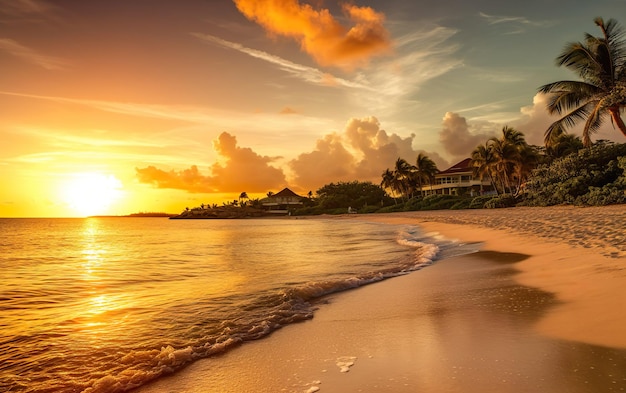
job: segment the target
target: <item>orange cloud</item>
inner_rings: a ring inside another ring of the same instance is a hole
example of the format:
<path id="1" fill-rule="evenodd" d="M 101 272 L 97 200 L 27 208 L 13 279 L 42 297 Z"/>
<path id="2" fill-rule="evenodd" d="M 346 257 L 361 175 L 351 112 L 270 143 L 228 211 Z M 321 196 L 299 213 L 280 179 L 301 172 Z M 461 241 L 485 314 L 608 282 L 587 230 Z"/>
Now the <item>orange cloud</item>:
<path id="1" fill-rule="evenodd" d="M 355 160 L 352 154 L 344 147 L 340 136 L 333 133 L 325 136 L 317 141 L 315 150 L 308 153 L 302 153 L 288 164 L 294 173 L 294 181 L 301 189 L 316 189 L 330 182 L 345 181 L 349 181 L 354 180 L 354 170 Z"/>
<path id="2" fill-rule="evenodd" d="M 210 167 L 211 175 L 202 175 L 196 165 L 181 171 L 165 171 L 152 166 L 144 168 L 136 168 L 137 176 L 141 183 L 151 184 L 159 188 L 179 189 L 194 193 L 241 192 L 265 192 L 272 189 L 277 189 L 286 186 L 285 176 L 282 171 L 269 165 L 275 159 L 267 156 L 260 156 L 249 148 L 238 147 L 236 138 L 224 131 L 213 144 L 214 149 L 224 160 L 224 164 L 215 163 Z"/>
<path id="3" fill-rule="evenodd" d="M 200 174 L 197 166 L 194 165 L 187 169 L 180 171 L 171 171 L 167 172 L 163 170 L 159 169 L 154 166 L 149 166 L 145 168 L 136 168 L 137 175 L 138 179 L 141 183 L 152 184 L 159 188 L 182 189 L 194 193 L 208 193 L 217 191 L 211 185 L 211 178 Z"/>
<path id="4" fill-rule="evenodd" d="M 273 167 L 268 165 L 276 159 L 274 158 L 259 155 L 249 148 L 238 147 L 236 137 L 229 134 L 230 133 L 223 132 L 216 141 L 213 142 L 214 148 L 217 153 L 226 159 L 225 165 L 221 165 L 217 163 L 213 164 L 211 168 L 214 180 L 219 190 L 223 192 L 266 192 L 273 189 L 284 187 L 286 184 L 285 176 L 282 170 Z"/>
<path id="5" fill-rule="evenodd" d="M 480 144 L 486 143 L 488 139 L 496 135 L 496 128 L 494 124 L 493 133 L 471 133 L 470 128 L 465 117 L 463 117 L 456 113 L 451 112 L 447 112 L 444 116 L 442 124 L 442 128 L 439 134 L 439 139 L 446 152 L 457 158 L 461 157 L 465 158 L 470 156 L 472 151 Z"/>
<path id="6" fill-rule="evenodd" d="M 325 136 L 317 141 L 316 148 L 312 152 L 300 154 L 297 158 L 288 163 L 294 175 L 294 183 L 302 189 L 316 189 L 330 182 L 359 180 L 380 183 L 382 172 L 393 165 L 397 158 L 401 157 L 412 163 L 420 152 L 427 154 L 441 168 L 447 168 L 449 163 L 437 154 L 420 150 L 414 150 L 412 146 L 415 135 L 403 138 L 395 134 L 389 134 L 381 128 L 378 119 L 374 117 L 360 119 L 350 119 L 341 134 L 333 133 Z"/>
<path id="7" fill-rule="evenodd" d="M 314 9 L 310 4 L 302 4 L 297 0 L 234 0 L 239 11 L 250 20 L 254 21 L 263 27 L 269 34 L 285 36 L 293 39 L 300 43 L 302 50 L 312 56 L 318 64 L 325 66 L 334 66 L 347 69 L 364 66 L 371 57 L 388 53 L 391 49 L 391 43 L 388 31 L 384 27 L 384 14 L 377 12 L 370 7 L 361 7 L 350 4 L 344 4 L 342 8 L 345 15 L 352 25 L 348 28 L 343 26 L 333 16 L 328 9 Z"/>
<path id="8" fill-rule="evenodd" d="M 278 113 L 283 114 L 287 114 L 285 115 L 292 114 L 296 114 L 299 112 L 294 109 L 290 107 L 285 107 Z"/>

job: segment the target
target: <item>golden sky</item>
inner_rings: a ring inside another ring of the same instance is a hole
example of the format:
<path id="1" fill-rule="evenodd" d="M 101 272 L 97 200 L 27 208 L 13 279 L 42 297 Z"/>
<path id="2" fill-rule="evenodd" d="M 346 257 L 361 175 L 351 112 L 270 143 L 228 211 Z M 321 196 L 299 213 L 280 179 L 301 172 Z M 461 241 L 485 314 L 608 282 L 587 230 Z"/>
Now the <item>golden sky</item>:
<path id="1" fill-rule="evenodd" d="M 545 112 L 545 97 L 535 95 L 538 87 L 553 80 L 574 78 L 553 62 L 566 42 L 584 39 L 584 32 L 598 34 L 592 20 L 596 16 L 620 18 L 625 6 L 624 0 L 602 0 L 569 8 L 557 2 L 531 1 L 521 2 L 444 0 L 435 4 L 424 1 L 238 0 L 138 1 L 0 0 L 0 217 L 64 217 L 156 211 L 178 213 L 185 208 L 236 199 L 242 191 L 255 198 L 287 186 L 303 195 L 329 182 L 360 180 L 380 183 L 380 174 L 400 156 L 412 162 L 420 151 L 429 155 L 442 170 L 468 156 L 473 148 L 508 124 L 522 130 L 530 143 L 540 144 L 551 119 Z M 621 135 L 608 126 L 598 137 L 620 140 Z"/>

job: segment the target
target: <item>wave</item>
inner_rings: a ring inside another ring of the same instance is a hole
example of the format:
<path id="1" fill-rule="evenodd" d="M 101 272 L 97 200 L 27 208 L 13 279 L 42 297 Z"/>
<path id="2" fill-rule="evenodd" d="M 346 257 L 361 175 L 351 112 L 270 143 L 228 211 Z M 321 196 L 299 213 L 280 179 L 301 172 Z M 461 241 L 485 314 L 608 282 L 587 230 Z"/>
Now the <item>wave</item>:
<path id="1" fill-rule="evenodd" d="M 326 296 L 418 270 L 433 263 L 440 249 L 433 237 L 426 237 L 416 230 L 409 229 L 398 232 L 395 241 L 405 252 L 392 263 L 368 272 L 341 278 L 312 281 L 293 285 L 287 288 L 273 290 L 240 304 L 237 310 L 230 312 L 218 325 L 208 329 L 201 329 L 192 337 L 188 337 L 184 345 L 167 345 L 157 349 L 132 349 L 115 359 L 116 367 L 105 375 L 87 382 L 82 389 L 82 393 L 121 392 L 134 389 L 150 381 L 174 372 L 199 359 L 214 356 L 236 347 L 244 342 L 263 338 L 281 327 L 313 318 L 314 311 Z"/>

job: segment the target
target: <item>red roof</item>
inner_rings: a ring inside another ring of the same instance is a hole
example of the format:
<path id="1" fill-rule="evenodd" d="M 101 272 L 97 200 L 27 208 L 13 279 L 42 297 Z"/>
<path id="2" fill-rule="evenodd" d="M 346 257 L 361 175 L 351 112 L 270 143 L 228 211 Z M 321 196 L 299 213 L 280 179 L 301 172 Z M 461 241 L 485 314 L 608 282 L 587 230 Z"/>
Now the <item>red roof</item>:
<path id="1" fill-rule="evenodd" d="M 467 158 L 445 170 L 438 173 L 436 174 L 438 175 L 442 175 L 459 173 L 464 172 L 470 172 L 472 171 L 471 162 L 471 158 Z"/>
<path id="2" fill-rule="evenodd" d="M 293 197 L 302 198 L 302 197 L 296 194 L 288 188 L 286 188 L 276 194 L 272 195 L 272 197 Z"/>

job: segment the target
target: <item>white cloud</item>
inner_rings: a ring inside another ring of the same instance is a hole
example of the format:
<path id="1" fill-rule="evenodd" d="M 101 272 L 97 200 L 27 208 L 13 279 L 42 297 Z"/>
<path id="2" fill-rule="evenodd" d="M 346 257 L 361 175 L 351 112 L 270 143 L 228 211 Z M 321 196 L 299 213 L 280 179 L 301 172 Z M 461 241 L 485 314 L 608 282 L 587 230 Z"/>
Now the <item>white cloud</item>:
<path id="1" fill-rule="evenodd" d="M 194 36 L 202 40 L 213 43 L 226 48 L 232 49 L 277 66 L 282 70 L 289 73 L 306 82 L 318 85 L 339 86 L 369 90 L 372 88 L 365 84 L 340 78 L 315 68 L 295 63 L 277 56 L 259 50 L 248 48 L 238 43 L 227 41 L 211 35 L 196 33 L 190 33 Z"/>
<path id="2" fill-rule="evenodd" d="M 526 139 L 529 144 L 543 145 L 545 131 L 554 121 L 558 120 L 560 116 L 556 115 L 550 115 L 546 108 L 549 96 L 538 93 L 533 98 L 533 104 L 520 108 L 521 117 L 511 124 L 526 135 Z M 620 131 L 612 126 L 611 122 L 607 119 L 599 131 L 592 136 L 592 140 L 606 139 L 622 143 L 626 142 Z M 580 122 L 578 125 L 568 130 L 568 133 L 581 136 L 584 122 Z"/>

